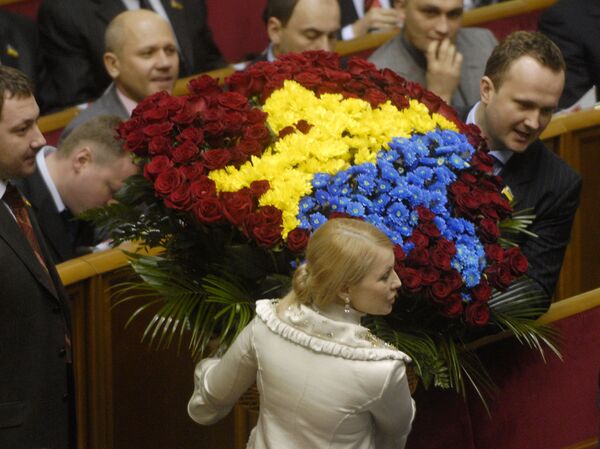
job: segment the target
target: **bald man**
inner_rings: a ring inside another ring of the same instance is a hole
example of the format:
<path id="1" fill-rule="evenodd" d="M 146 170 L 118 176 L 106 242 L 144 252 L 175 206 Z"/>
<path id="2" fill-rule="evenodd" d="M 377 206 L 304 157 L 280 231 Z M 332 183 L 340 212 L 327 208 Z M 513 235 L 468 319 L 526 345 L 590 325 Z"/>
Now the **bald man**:
<path id="1" fill-rule="evenodd" d="M 61 135 L 61 140 L 68 136 L 74 128 L 94 117 L 101 115 L 114 115 L 127 119 L 137 104 L 149 95 L 163 90 L 171 93 L 178 76 L 179 59 L 175 37 L 169 23 L 156 13 L 143 9 L 123 12 L 114 18 L 109 25 L 105 34 L 104 66 L 113 82 L 101 97 L 92 103 L 69 123 Z"/>
<path id="2" fill-rule="evenodd" d="M 258 60 L 274 61 L 277 56 L 290 52 L 301 52 L 309 50 L 319 50 L 334 51 L 340 26 L 340 8 L 337 0 L 269 0 L 267 6 L 267 30 L 270 41 L 270 45 Z"/>
<path id="3" fill-rule="evenodd" d="M 40 84 L 41 107 L 43 112 L 86 102 L 99 97 L 109 85 L 111 80 L 104 69 L 103 61 L 105 32 L 110 21 L 124 11 L 142 8 L 139 0 L 45 0 L 41 2 L 37 20 L 40 32 L 40 50 L 45 70 L 41 77 Z M 179 65 L 179 76 L 187 76 L 197 74 L 226 65 L 213 39 L 207 20 L 207 0 L 143 0 L 143 8 L 150 8 L 159 14 L 169 22 L 176 36 L 180 58 Z"/>

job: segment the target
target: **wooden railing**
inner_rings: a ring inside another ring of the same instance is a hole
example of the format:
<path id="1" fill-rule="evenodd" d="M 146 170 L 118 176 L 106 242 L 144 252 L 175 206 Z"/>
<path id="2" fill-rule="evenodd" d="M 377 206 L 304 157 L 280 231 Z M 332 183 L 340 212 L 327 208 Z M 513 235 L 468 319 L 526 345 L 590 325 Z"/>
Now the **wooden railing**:
<path id="1" fill-rule="evenodd" d="M 150 311 L 125 329 L 125 324 L 139 303 L 128 303 L 116 306 L 111 294 L 117 284 L 129 278 L 132 273 L 122 252 L 118 248 L 72 260 L 59 265 L 59 273 L 72 297 L 74 321 L 74 349 L 76 366 L 79 442 L 80 449 L 118 449 L 122 448 L 153 449 L 166 447 L 216 449 L 243 449 L 255 417 L 239 407 L 225 420 L 213 426 L 205 427 L 196 425 L 187 416 L 186 405 L 193 388 L 193 363 L 184 346 L 178 355 L 176 348 L 158 351 L 148 349 L 146 344 L 140 342 L 145 324 L 151 315 Z M 548 323 L 562 323 L 573 317 L 583 316 L 600 306 L 600 288 L 554 304 L 541 321 Z M 598 334 L 599 327 L 581 330 L 582 334 Z M 598 359 L 588 358 L 592 370 L 598 366 Z M 574 441 L 582 441 L 592 434 Z"/>

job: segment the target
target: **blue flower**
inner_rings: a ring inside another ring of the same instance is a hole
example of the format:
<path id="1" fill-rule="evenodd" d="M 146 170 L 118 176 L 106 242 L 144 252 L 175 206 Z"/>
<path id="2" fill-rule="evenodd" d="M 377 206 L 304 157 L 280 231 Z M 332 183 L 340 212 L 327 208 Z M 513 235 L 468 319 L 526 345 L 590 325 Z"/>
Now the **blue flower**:
<path id="1" fill-rule="evenodd" d="M 328 183 L 331 177 L 332 176 L 326 173 L 318 173 L 314 175 L 312 182 L 313 187 L 317 189 L 320 188 L 325 187 Z"/>

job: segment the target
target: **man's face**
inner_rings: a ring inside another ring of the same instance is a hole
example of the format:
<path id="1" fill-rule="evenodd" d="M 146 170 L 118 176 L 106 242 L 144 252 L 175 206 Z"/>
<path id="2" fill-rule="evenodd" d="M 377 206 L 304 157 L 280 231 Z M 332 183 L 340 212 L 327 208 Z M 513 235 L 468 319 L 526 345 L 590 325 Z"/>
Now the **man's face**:
<path id="1" fill-rule="evenodd" d="M 269 18 L 268 27 L 269 37 L 272 43 L 275 55 L 283 54 L 291 52 L 301 52 L 309 50 L 317 50 L 334 51 L 337 36 L 340 26 L 340 10 L 337 0 L 299 0 L 287 24 L 283 26 L 279 20 L 273 17 Z"/>
<path id="2" fill-rule="evenodd" d="M 126 36 L 120 49 L 113 54 L 115 58 L 113 72 L 108 69 L 117 86 L 126 95 L 138 103 L 151 94 L 164 90 L 171 93 L 178 77 L 179 67 L 179 56 L 177 50 L 176 42 L 169 24 L 160 18 L 145 18 L 128 26 Z"/>
<path id="3" fill-rule="evenodd" d="M 138 168 L 127 154 L 112 161 L 109 161 L 104 164 L 89 161 L 81 166 L 69 189 L 69 195 L 64 198 L 66 204 L 73 214 L 77 215 L 87 210 L 106 205 L 112 198 L 114 194 L 122 187 L 125 180 L 130 176 L 138 173 Z"/>
<path id="4" fill-rule="evenodd" d="M 403 31 L 408 41 L 418 49 L 425 53 L 429 45 L 433 41 L 441 41 L 447 38 L 453 42 L 460 28 L 463 12 L 463 0 L 404 0 L 403 6 L 399 9 L 404 11 L 405 18 Z"/>
<path id="5" fill-rule="evenodd" d="M 524 56 L 512 63 L 507 72 L 499 88 L 495 87 L 489 78 L 483 77 L 481 84 L 481 101 L 484 108 L 480 125 L 484 134 L 492 150 L 497 150 L 507 149 L 518 153 L 523 152 L 536 140 L 548 125 L 556 108 L 564 86 L 564 72 L 554 72 L 528 56 Z"/>
<path id="6" fill-rule="evenodd" d="M 8 179 L 27 176 L 33 173 L 35 169 L 35 156 L 37 152 L 46 142 L 37 125 L 37 121 L 39 114 L 39 108 L 33 96 L 19 98 L 5 94 L 0 120 L 0 179 Z"/>

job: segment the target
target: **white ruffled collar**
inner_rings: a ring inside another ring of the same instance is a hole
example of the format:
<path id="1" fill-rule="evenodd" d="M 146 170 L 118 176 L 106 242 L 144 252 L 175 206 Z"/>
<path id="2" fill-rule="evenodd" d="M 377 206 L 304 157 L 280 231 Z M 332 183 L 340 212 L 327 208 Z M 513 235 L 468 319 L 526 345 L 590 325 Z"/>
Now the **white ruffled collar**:
<path id="1" fill-rule="evenodd" d="M 393 359 L 411 362 L 409 356 L 372 335 L 368 329 L 360 325 L 361 313 L 353 309 L 348 313 L 344 312 L 344 306 L 331 305 L 323 310 L 301 305 L 292 305 L 288 306 L 281 317 L 277 316 L 276 307 L 279 300 L 261 300 L 256 303 L 257 315 L 271 331 L 288 340 L 317 352 L 354 360 L 378 360 Z"/>

